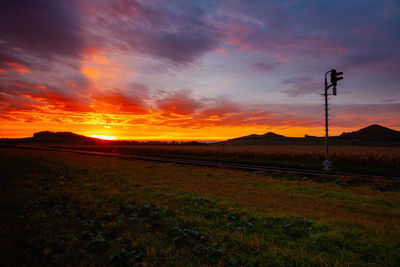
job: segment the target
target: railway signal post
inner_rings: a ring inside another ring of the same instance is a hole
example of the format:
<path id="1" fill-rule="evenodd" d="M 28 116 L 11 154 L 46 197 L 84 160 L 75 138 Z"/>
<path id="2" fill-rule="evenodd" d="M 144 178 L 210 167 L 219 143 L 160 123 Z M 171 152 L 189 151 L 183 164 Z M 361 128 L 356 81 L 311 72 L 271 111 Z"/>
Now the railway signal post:
<path id="1" fill-rule="evenodd" d="M 325 106 L 325 155 L 326 157 L 324 162 L 323 160 L 323 166 L 325 171 L 329 171 L 330 165 L 331 167 L 331 163 L 329 160 L 329 154 L 328 133 L 328 120 L 329 122 L 328 115 L 328 95 L 337 95 L 337 89 L 336 91 L 337 81 L 344 79 L 343 78 L 343 72 L 338 72 L 334 69 L 330 69 L 332 70 L 326 72 L 325 74 L 324 89 L 324 94 L 321 94 L 324 96 Z M 330 80 L 331 84 L 328 85 L 327 76 L 330 72 Z M 332 94 L 328 94 L 328 89 L 332 87 Z"/>

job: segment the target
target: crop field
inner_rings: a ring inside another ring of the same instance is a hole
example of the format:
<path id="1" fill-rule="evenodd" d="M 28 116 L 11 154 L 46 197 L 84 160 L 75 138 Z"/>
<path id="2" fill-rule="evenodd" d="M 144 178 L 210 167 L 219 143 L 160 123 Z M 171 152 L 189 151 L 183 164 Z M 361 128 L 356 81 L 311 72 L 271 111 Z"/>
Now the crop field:
<path id="1" fill-rule="evenodd" d="M 323 177 L 311 179 L 287 175 L 237 171 L 218 168 L 206 168 L 140 161 L 131 161 L 107 157 L 85 155 L 63 152 L 20 149 L 16 148 L 0 148 L 0 175 L 1 179 L 0 194 L 1 209 L 0 244 L 2 266 L 227 266 L 346 266 L 350 265 L 387 266 L 400 266 L 400 187 L 398 183 L 380 180 L 363 181 L 353 177 L 334 179 Z"/>
<path id="2" fill-rule="evenodd" d="M 277 167 L 283 167 L 300 168 L 318 170 L 322 169 L 322 162 L 325 158 L 325 151 L 323 146 L 307 145 L 275 145 L 253 146 L 217 146 L 213 145 L 203 146 L 161 145 L 86 145 L 66 144 L 60 145 L 51 144 L 47 146 L 99 151 L 132 154 L 149 155 L 195 159 L 228 162 L 260 164 Z M 333 170 L 337 171 L 400 177 L 400 147 L 343 146 L 330 146 L 330 159 L 333 163 Z"/>

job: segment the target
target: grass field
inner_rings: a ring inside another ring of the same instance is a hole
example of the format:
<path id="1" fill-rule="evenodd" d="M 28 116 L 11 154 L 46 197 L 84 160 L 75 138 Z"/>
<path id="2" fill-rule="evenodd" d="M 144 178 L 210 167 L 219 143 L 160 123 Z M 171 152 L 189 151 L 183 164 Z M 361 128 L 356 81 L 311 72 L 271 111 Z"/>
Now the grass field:
<path id="1" fill-rule="evenodd" d="M 298 168 L 322 170 L 322 162 L 325 158 L 325 151 L 324 146 L 306 145 L 275 145 L 253 146 L 216 146 L 212 145 L 204 146 L 160 145 L 90 145 L 64 144 L 60 146 L 56 144 L 48 144 L 48 146 L 100 151 L 124 153 L 129 154 L 151 155 L 216 161 L 259 164 L 264 164 L 269 166 Z M 343 146 L 330 146 L 330 160 L 333 161 L 333 170 L 338 171 L 400 177 L 400 147 Z"/>
<path id="2" fill-rule="evenodd" d="M 398 184 L 376 180 L 366 182 L 355 177 L 332 180 L 327 177 L 320 177 L 314 180 L 276 173 L 272 174 L 228 170 L 139 161 L 130 161 L 114 158 L 83 155 L 63 152 L 5 148 L 0 148 L 1 206 L 1 261 L 4 266 L 15 265 L 54 266 L 58 265 L 77 266 L 216 266 L 400 266 L 400 192 Z"/>

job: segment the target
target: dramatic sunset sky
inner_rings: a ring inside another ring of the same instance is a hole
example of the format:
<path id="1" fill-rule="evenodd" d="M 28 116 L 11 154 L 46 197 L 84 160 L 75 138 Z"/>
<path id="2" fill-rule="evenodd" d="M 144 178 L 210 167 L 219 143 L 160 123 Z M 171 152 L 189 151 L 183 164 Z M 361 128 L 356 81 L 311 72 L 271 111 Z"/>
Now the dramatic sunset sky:
<path id="1" fill-rule="evenodd" d="M 289 136 L 323 135 L 323 76 L 331 67 L 344 72 L 344 79 L 338 83 L 338 95 L 330 98 L 332 134 L 355 130 L 376 123 L 400 130 L 400 0 L 358 0 L 250 1 L 168 0 L 164 1 L 106 0 L 9 0 L 0 3 L 0 137 L 27 137 L 38 131 L 70 131 L 81 134 L 114 136 L 119 139 L 154 140 L 218 140 L 256 133 L 261 134 L 271 131 Z"/>

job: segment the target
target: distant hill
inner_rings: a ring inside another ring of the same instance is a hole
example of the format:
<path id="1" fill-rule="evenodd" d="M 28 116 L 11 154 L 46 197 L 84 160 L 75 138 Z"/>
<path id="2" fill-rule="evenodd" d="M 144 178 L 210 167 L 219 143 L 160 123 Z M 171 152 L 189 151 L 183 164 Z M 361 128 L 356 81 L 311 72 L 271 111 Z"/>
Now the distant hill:
<path id="1" fill-rule="evenodd" d="M 24 138 L 8 139 L 0 139 L 2 142 L 11 143 L 66 143 L 91 144 L 102 143 L 107 140 L 103 140 L 96 138 L 89 137 L 69 132 L 60 132 L 42 131 L 33 134 L 33 137 Z"/>
<path id="2" fill-rule="evenodd" d="M 346 133 L 345 132 L 338 136 L 330 136 L 330 143 L 336 145 L 363 145 L 386 146 L 392 145 L 396 146 L 400 146 L 400 132 L 380 125 L 374 124 L 354 132 Z M 324 137 L 307 136 L 303 137 L 287 137 L 270 132 L 263 135 L 254 134 L 246 136 L 230 139 L 226 141 L 215 143 L 215 145 L 231 145 L 235 146 L 252 145 L 322 145 L 324 142 Z"/>
<path id="3" fill-rule="evenodd" d="M 380 125 L 374 124 L 360 130 L 348 133 L 343 133 L 337 138 L 344 139 L 362 140 L 369 141 L 375 141 L 396 142 L 400 142 L 400 132 Z"/>
<path id="4" fill-rule="evenodd" d="M 60 132 L 42 131 L 34 134 L 33 137 L 23 138 L 6 138 L 0 139 L 0 143 L 19 144 L 33 143 L 36 144 L 125 144 L 141 144 L 164 145 L 206 145 L 205 143 L 197 142 L 171 142 L 153 141 L 143 142 L 115 140 L 104 140 L 85 136 L 69 132 Z M 400 146 L 400 132 L 380 125 L 374 124 L 356 131 L 347 133 L 345 132 L 338 136 L 330 136 L 330 144 L 337 145 L 355 145 L 378 146 Z M 287 137 L 271 132 L 261 135 L 254 134 L 246 136 L 230 139 L 226 141 L 218 142 L 211 144 L 212 145 L 232 146 L 257 145 L 320 145 L 324 144 L 324 137 L 307 136 L 303 137 Z"/>
<path id="5" fill-rule="evenodd" d="M 41 132 L 34 133 L 33 137 L 30 139 L 37 141 L 69 141 L 73 142 L 78 141 L 78 142 L 89 141 L 96 141 L 100 139 L 88 137 L 70 132 L 59 132 L 43 131 Z"/>
<path id="6" fill-rule="evenodd" d="M 72 144 L 96 144 L 119 145 L 139 144 L 162 145 L 176 145 L 193 146 L 208 145 L 205 143 L 193 141 L 189 142 L 165 141 L 147 141 L 141 142 L 130 140 L 105 140 L 97 138 L 89 137 L 77 134 L 70 132 L 60 132 L 42 131 L 33 134 L 33 137 L 21 138 L 6 138 L 0 139 L 0 143 L 15 144 L 49 144 L 53 145 Z"/>
<path id="7" fill-rule="evenodd" d="M 215 143 L 215 145 L 231 145 L 235 146 L 252 145 L 290 145 L 313 144 L 320 144 L 322 141 L 322 139 L 317 137 L 308 137 L 304 138 L 292 137 L 287 137 L 272 132 L 268 132 L 268 133 L 261 135 L 254 134 L 246 136 L 230 139 L 226 141 L 220 142 Z"/>
<path id="8" fill-rule="evenodd" d="M 254 139 L 259 140 L 257 139 L 272 138 L 279 138 L 284 137 L 283 135 L 279 135 L 272 132 L 269 132 L 263 135 L 260 135 L 254 134 L 237 138 L 234 138 L 237 139 L 244 139 L 248 140 L 250 139 Z M 234 140 L 235 139 L 230 139 L 230 140 Z"/>

